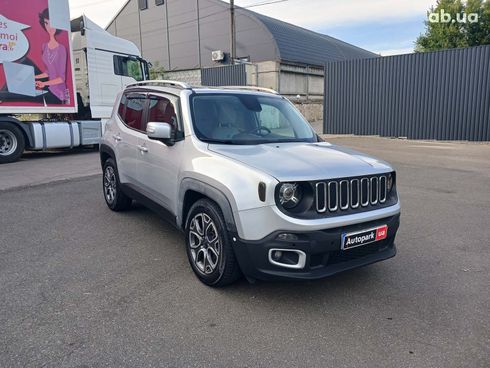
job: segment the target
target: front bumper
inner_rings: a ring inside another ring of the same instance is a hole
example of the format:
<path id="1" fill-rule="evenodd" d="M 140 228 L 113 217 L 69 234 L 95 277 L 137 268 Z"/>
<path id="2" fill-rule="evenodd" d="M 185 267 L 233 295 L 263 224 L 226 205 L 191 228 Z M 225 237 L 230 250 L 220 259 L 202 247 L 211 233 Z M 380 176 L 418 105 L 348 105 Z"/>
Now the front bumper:
<path id="1" fill-rule="evenodd" d="M 395 256 L 396 252 L 394 241 L 399 225 L 400 214 L 390 217 L 348 226 L 316 231 L 303 232 L 277 231 L 258 241 L 248 241 L 240 239 L 236 236 L 234 244 L 235 254 L 240 265 L 242 272 L 249 278 L 263 280 L 288 279 L 307 280 L 323 278 L 343 271 L 364 266 L 373 263 L 390 258 Z M 341 250 L 341 239 L 342 233 L 350 233 L 383 225 L 388 225 L 387 239 L 346 250 Z M 292 269 L 272 264 L 269 259 L 269 249 L 287 249 L 303 251 L 306 255 L 306 261 L 304 267 L 300 269 Z M 277 236 L 282 233 L 294 233 L 299 240 L 292 241 L 278 240 Z"/>

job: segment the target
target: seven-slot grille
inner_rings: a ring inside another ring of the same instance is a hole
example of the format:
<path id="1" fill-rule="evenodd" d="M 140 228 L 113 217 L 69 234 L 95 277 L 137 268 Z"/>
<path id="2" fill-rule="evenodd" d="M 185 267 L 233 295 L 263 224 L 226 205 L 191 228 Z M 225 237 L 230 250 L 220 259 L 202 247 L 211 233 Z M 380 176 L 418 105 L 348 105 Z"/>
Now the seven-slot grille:
<path id="1" fill-rule="evenodd" d="M 316 211 L 320 213 L 328 212 L 335 212 L 341 210 L 355 209 L 361 207 L 373 206 L 385 203 L 387 199 L 387 176 L 384 175 L 366 177 L 349 179 L 335 179 L 316 183 L 315 189 L 316 207 Z"/>

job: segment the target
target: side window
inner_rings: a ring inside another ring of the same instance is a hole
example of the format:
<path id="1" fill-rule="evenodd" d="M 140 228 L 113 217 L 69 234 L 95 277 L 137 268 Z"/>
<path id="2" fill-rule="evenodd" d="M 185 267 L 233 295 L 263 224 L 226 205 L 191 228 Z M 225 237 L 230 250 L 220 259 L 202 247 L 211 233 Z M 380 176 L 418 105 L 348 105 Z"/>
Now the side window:
<path id="1" fill-rule="evenodd" d="M 123 121 L 128 127 L 141 131 L 145 130 L 144 129 L 143 124 L 143 115 L 144 109 L 145 99 L 144 95 L 130 95 L 126 96 L 123 96 L 123 100 L 121 100 L 121 104 L 125 101 L 125 108 L 122 116 L 120 112 L 120 114 Z M 119 109 L 121 109 L 121 105 L 120 105 Z"/>
<path id="2" fill-rule="evenodd" d="M 140 81 L 144 80 L 143 66 L 140 60 L 133 58 L 123 56 L 119 55 L 114 55 L 113 57 L 114 67 L 114 71 L 115 75 L 125 76 L 134 78 L 136 81 Z"/>
<path id="3" fill-rule="evenodd" d="M 143 79 L 143 73 L 141 64 L 139 60 L 127 59 L 126 63 L 127 67 L 127 74 L 128 76 L 133 78 L 137 81 L 142 81 Z"/>
<path id="4" fill-rule="evenodd" d="M 174 129 L 178 128 L 177 124 L 178 120 L 175 107 L 173 103 L 167 98 L 160 96 L 149 96 L 148 115 L 148 122 L 163 122 L 171 124 Z"/>
<path id="5" fill-rule="evenodd" d="M 148 8 L 148 5 L 147 0 L 140 0 L 138 1 L 139 5 L 139 9 L 141 10 L 144 10 Z"/>

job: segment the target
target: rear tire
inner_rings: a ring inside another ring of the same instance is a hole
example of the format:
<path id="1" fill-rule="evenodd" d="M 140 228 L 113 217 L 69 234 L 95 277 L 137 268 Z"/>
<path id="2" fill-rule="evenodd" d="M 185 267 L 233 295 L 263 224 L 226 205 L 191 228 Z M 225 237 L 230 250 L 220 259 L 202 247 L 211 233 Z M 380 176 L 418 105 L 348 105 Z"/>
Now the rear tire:
<path id="1" fill-rule="evenodd" d="M 239 267 L 232 247 L 232 243 L 224 221 L 221 209 L 213 202 L 207 199 L 201 199 L 196 202 L 189 211 L 186 223 L 185 232 L 186 248 L 189 262 L 194 272 L 201 282 L 209 286 L 216 287 L 221 287 L 235 282 L 241 275 Z"/>
<path id="2" fill-rule="evenodd" d="M 0 164 L 14 162 L 18 160 L 24 151 L 25 147 L 25 139 L 23 134 L 21 130 L 15 125 L 11 123 L 4 122 L 0 122 Z"/>
<path id="3" fill-rule="evenodd" d="M 112 158 L 110 158 L 105 161 L 103 168 L 103 192 L 106 203 L 108 207 L 112 210 L 117 212 L 126 210 L 130 208 L 132 201 L 132 199 L 123 193 L 120 182 L 116 164 Z"/>

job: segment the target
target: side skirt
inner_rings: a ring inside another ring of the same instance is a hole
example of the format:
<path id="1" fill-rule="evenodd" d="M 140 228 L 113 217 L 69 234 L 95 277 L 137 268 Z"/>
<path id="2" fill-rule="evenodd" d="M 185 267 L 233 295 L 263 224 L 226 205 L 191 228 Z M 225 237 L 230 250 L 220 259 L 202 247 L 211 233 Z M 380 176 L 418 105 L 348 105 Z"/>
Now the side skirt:
<path id="1" fill-rule="evenodd" d="M 178 225 L 176 216 L 170 212 L 170 211 L 139 191 L 134 188 L 131 184 L 121 184 L 122 190 L 126 195 L 140 203 L 154 212 L 166 221 L 168 222 L 180 231 L 184 231 Z"/>

